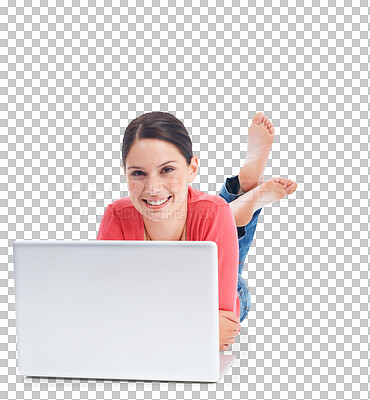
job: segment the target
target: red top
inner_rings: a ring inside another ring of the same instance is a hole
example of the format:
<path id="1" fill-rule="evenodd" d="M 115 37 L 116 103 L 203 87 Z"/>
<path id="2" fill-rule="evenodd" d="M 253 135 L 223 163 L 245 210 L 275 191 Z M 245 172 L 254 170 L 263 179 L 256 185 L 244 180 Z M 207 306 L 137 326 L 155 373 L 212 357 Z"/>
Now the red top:
<path id="1" fill-rule="evenodd" d="M 218 248 L 218 272 L 219 294 L 219 310 L 233 311 L 240 318 L 240 307 L 237 289 L 239 252 L 238 247 L 238 236 L 234 218 L 230 206 L 222 197 L 201 192 L 188 185 L 188 211 L 186 228 L 188 241 L 212 241 L 216 243 Z M 128 196 L 117 200 L 107 206 L 100 224 L 97 240 L 144 240 L 144 225 L 142 214 L 136 210 Z"/>

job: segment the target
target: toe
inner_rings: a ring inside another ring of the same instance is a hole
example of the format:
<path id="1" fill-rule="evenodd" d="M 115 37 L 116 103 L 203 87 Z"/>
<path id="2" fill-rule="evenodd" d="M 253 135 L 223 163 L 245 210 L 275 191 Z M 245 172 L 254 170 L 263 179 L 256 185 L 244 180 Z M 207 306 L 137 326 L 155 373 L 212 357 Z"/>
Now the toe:
<path id="1" fill-rule="evenodd" d="M 259 125 L 262 121 L 264 117 L 264 116 L 263 112 L 260 112 L 256 113 L 252 120 L 252 124 L 256 124 Z"/>
<path id="2" fill-rule="evenodd" d="M 288 194 L 292 194 L 297 188 L 298 185 L 297 182 L 292 181 L 292 182 L 288 184 L 286 188 L 288 192 Z"/>
<path id="3" fill-rule="evenodd" d="M 297 187 L 297 185 L 292 185 L 294 184 L 287 186 L 286 189 L 288 193 L 288 194 L 292 194 L 296 189 Z"/>
<path id="4" fill-rule="evenodd" d="M 293 185 L 294 182 L 292 180 L 280 177 L 276 178 L 275 182 L 279 183 L 289 194 L 293 192 L 296 189 L 292 189 Z"/>
<path id="5" fill-rule="evenodd" d="M 274 127 L 271 121 L 269 119 L 266 125 L 269 130 L 269 132 L 273 135 L 275 131 Z"/>
<path id="6" fill-rule="evenodd" d="M 273 179 L 277 182 L 283 185 L 286 185 L 287 181 L 287 179 L 280 177 L 274 177 Z"/>

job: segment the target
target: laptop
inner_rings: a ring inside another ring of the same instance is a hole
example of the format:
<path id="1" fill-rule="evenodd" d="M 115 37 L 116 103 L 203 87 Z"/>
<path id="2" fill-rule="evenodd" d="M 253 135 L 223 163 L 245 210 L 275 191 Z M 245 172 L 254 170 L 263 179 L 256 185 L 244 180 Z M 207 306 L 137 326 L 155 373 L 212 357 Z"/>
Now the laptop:
<path id="1" fill-rule="evenodd" d="M 174 241 L 56 240 L 17 240 L 13 243 L 16 327 L 17 367 L 20 374 L 27 376 L 132 380 L 212 382 L 219 382 L 235 362 L 236 356 L 219 353 L 218 270 L 217 244 L 211 241 Z"/>

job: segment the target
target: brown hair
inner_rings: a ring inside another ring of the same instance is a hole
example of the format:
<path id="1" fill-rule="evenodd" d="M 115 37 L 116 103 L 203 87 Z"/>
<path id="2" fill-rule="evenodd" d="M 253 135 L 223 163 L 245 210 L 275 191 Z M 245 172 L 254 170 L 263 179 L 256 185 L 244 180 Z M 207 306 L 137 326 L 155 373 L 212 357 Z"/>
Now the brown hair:
<path id="1" fill-rule="evenodd" d="M 140 139 L 157 139 L 166 141 L 175 145 L 184 157 L 188 165 L 190 165 L 193 155 L 192 148 L 192 142 L 189 135 L 182 122 L 173 115 L 169 113 L 156 111 L 143 114 L 130 122 L 124 133 L 122 148 L 122 160 L 124 168 L 126 169 L 126 159 L 130 149 L 135 142 Z"/>

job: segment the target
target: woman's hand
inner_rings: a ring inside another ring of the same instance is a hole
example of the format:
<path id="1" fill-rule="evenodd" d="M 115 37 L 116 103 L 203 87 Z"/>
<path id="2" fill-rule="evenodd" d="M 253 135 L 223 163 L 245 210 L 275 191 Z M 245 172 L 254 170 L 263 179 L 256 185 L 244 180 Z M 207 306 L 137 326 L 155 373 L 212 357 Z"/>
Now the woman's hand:
<path id="1" fill-rule="evenodd" d="M 240 329 L 240 321 L 234 312 L 231 311 L 219 310 L 219 337 L 220 351 L 228 350 L 229 344 L 233 344 L 235 341 L 234 337 L 238 336 Z"/>

